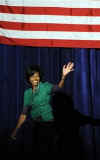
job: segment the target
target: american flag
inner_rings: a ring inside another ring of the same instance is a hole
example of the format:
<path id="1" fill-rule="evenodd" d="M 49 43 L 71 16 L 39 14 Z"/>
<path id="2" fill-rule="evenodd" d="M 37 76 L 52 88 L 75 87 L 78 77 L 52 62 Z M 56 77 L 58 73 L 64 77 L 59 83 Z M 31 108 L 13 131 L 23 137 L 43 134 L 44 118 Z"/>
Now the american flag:
<path id="1" fill-rule="evenodd" d="M 0 0 L 0 44 L 17 45 L 27 46 L 50 47 L 67 47 L 88 48 L 100 48 L 100 0 L 45 0 Z"/>

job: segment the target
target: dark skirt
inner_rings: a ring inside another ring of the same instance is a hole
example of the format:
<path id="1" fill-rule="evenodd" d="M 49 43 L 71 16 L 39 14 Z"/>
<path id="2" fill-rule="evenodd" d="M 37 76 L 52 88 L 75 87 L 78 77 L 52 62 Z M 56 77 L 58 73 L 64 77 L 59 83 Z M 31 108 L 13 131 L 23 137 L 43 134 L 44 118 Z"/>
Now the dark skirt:
<path id="1" fill-rule="evenodd" d="M 16 140 L 13 145 L 12 150 L 13 152 L 17 152 L 34 153 L 38 152 L 39 153 L 57 153 L 58 149 L 58 141 L 59 135 L 57 130 L 56 125 L 54 121 L 44 122 L 35 121 L 31 119 L 29 119 L 24 123 L 18 131 L 17 133 Z"/>

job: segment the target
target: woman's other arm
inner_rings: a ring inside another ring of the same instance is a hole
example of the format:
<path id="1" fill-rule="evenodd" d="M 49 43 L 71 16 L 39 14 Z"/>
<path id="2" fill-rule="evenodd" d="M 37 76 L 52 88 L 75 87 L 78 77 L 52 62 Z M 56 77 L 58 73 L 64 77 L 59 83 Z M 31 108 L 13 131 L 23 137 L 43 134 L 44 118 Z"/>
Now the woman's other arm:
<path id="1" fill-rule="evenodd" d="M 11 135 L 12 140 L 13 139 L 16 139 L 16 135 L 17 131 L 21 126 L 24 122 L 26 120 L 27 116 L 26 114 L 21 114 L 18 120 L 16 127 L 13 131 Z"/>

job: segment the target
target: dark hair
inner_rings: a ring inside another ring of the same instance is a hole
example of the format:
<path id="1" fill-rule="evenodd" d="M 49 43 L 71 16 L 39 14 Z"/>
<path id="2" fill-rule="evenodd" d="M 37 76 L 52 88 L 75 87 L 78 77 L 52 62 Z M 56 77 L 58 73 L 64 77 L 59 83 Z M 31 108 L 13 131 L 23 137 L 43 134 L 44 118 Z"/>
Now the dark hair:
<path id="1" fill-rule="evenodd" d="M 29 76 L 30 78 L 33 74 L 34 76 L 34 73 L 38 72 L 40 77 L 40 81 L 44 80 L 43 79 L 43 74 L 42 70 L 41 70 L 39 65 L 32 65 L 28 66 L 25 70 L 25 78 L 28 83 L 30 83 L 29 80 Z"/>

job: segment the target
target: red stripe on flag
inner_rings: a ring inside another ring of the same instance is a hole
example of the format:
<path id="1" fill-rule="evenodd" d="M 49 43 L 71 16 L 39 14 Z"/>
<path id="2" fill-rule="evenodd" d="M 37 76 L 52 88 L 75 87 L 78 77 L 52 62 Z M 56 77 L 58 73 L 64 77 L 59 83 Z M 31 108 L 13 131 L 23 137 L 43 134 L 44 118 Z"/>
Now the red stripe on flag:
<path id="1" fill-rule="evenodd" d="M 7 38 L 0 36 L 0 43 L 2 44 L 15 45 L 30 46 L 45 47 L 67 47 L 82 48 L 100 48 L 100 41 L 84 40 L 42 40 L 42 39 L 40 40 L 34 39 L 35 40 L 31 39 L 13 39 Z"/>
<path id="2" fill-rule="evenodd" d="M 76 32 L 74 31 L 79 32 L 100 32 L 100 25 L 86 25 L 70 24 L 46 24 L 42 23 L 44 24 L 40 23 L 41 24 L 37 23 L 39 24 L 31 23 L 24 23 L 10 22 L 6 22 L 0 21 L 0 28 L 12 30 L 16 30 L 27 31 L 67 31 Z"/>
<path id="3" fill-rule="evenodd" d="M 0 13 L 18 14 L 22 14 L 35 15 L 60 15 L 69 16 L 67 15 L 71 16 L 69 15 L 74 16 L 100 16 L 100 8 L 68 8 L 52 7 L 25 7 L 21 6 L 23 7 L 8 6 L 0 5 Z"/>

